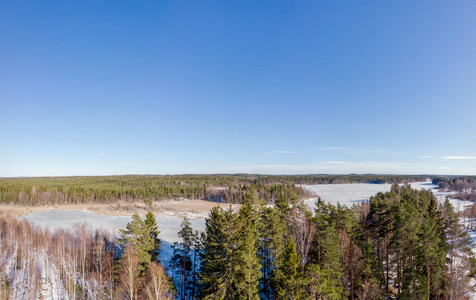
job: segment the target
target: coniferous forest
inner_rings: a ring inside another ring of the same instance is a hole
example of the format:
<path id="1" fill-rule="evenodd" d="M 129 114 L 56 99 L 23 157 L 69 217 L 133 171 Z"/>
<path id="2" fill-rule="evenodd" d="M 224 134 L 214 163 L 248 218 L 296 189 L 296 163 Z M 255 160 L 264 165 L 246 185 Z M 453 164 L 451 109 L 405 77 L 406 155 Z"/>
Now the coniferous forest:
<path id="1" fill-rule="evenodd" d="M 235 1 L 0 0 L 0 300 L 421 300 L 476 300 L 476 130 L 476 58 L 476 0 L 448 1 L 335 1 L 331 0 Z"/>
<path id="2" fill-rule="evenodd" d="M 118 203 L 118 201 L 159 200 L 178 198 L 199 199 L 228 203 L 240 203 L 246 193 L 252 193 L 268 202 L 272 202 L 282 193 L 288 194 L 301 199 L 310 197 L 309 192 L 295 184 L 314 184 L 371 183 L 395 183 L 419 181 L 425 180 L 426 176 L 390 175 L 296 175 L 292 176 L 280 175 L 267 175 L 238 174 L 234 175 L 189 175 L 151 176 L 139 175 L 116 176 L 56 177 L 16 178 L 0 178 L 0 204 L 9 204 L 27 206 L 32 206 L 93 203 L 104 204 Z"/>
<path id="3" fill-rule="evenodd" d="M 475 262 L 470 249 L 470 240 L 448 199 L 440 204 L 430 190 L 413 190 L 409 185 L 394 184 L 391 191 L 373 196 L 368 203 L 360 203 L 350 207 L 327 204 L 320 200 L 316 201 L 313 213 L 301 205 L 297 199 L 278 197 L 274 206 L 252 204 L 258 202 L 255 194 L 245 193 L 240 210 L 225 209 L 214 207 L 206 220 L 205 233 L 194 232 L 188 219 L 184 218 L 179 234 L 180 242 L 176 243 L 170 263 L 163 265 L 157 260 L 161 250 L 160 231 L 151 213 L 142 218 L 136 214 L 118 238 L 100 231 L 90 232 L 85 225 L 78 226 L 72 231 L 59 230 L 53 234 L 26 222 L 4 217 L 0 218 L 0 251 L 2 255 L 0 273 L 0 295 L 13 297 L 22 291 L 32 299 L 45 294 L 44 285 L 57 285 L 55 291 L 73 299 L 347 299 L 467 299 L 472 289 L 469 282 L 475 271 Z"/>

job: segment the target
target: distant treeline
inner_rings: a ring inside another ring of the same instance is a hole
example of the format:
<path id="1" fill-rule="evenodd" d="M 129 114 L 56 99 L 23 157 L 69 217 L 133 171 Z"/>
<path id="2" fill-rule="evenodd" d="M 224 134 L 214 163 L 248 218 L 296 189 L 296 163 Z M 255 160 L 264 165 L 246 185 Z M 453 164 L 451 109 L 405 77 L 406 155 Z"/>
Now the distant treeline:
<path id="1" fill-rule="evenodd" d="M 310 192 L 295 184 L 380 183 L 395 183 L 421 181 L 427 176 L 368 175 L 307 175 L 285 176 L 241 174 L 233 175 L 180 175 L 158 176 L 146 175 L 67 177 L 6 178 L 0 178 L 0 203 L 31 206 L 62 204 L 100 203 L 114 203 L 118 201 L 124 201 L 149 200 L 154 201 L 178 198 L 201 199 L 227 203 L 240 203 L 246 193 L 253 195 L 253 200 L 271 203 L 280 197 L 303 199 L 311 196 Z"/>
<path id="2" fill-rule="evenodd" d="M 470 201 L 476 201 L 476 176 L 465 176 L 463 177 L 454 177 L 450 178 L 442 177 L 437 177 L 433 178 L 433 183 L 438 185 L 442 189 L 458 193 L 454 194 L 449 197 Z"/>
<path id="3" fill-rule="evenodd" d="M 281 177 L 298 184 L 336 184 L 359 183 L 368 183 L 377 184 L 392 183 L 390 184 L 399 183 L 423 181 L 432 176 L 424 175 L 371 175 L 373 174 L 365 175 L 356 175 L 352 174 L 350 175 L 303 175 L 283 176 Z"/>
<path id="4" fill-rule="evenodd" d="M 449 191 L 462 192 L 469 192 L 476 189 L 476 176 L 463 176 L 461 177 L 437 177 L 433 178 L 432 183 L 437 185 L 441 188 Z"/>

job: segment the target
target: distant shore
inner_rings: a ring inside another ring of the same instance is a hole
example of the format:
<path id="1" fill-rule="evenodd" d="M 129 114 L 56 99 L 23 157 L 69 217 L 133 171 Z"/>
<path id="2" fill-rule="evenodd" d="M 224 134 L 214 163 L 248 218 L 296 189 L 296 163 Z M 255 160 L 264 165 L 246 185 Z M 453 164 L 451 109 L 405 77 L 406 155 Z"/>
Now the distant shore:
<path id="1" fill-rule="evenodd" d="M 4 205 L 0 205 L 0 213 L 14 217 L 20 217 L 30 213 L 44 211 L 52 209 L 59 210 L 67 210 L 86 211 L 101 215 L 126 216 L 132 216 L 135 212 L 144 215 L 150 210 L 157 216 L 170 217 L 182 217 L 184 216 L 198 218 L 205 218 L 212 207 L 218 205 L 223 208 L 227 208 L 231 205 L 227 203 L 219 203 L 202 200 L 194 200 L 174 201 L 170 200 L 168 201 L 155 201 L 151 206 L 147 206 L 142 202 L 107 204 L 75 204 L 51 206 L 42 206 L 36 207 Z M 233 204 L 232 207 L 241 207 L 237 204 Z"/>

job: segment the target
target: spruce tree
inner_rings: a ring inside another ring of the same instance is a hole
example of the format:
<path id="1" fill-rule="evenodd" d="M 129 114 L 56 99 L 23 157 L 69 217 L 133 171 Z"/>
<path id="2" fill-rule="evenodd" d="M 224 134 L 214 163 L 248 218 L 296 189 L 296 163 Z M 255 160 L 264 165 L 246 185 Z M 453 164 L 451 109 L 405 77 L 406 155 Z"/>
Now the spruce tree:
<path id="1" fill-rule="evenodd" d="M 210 212 L 209 216 L 205 221 L 205 235 L 202 242 L 203 244 L 202 252 L 200 254 L 201 260 L 200 285 L 200 299 L 232 299 L 236 296 L 233 285 L 235 282 L 235 275 L 234 270 L 236 249 L 237 247 L 235 238 L 236 234 L 237 214 L 234 213 L 231 207 L 225 211 L 218 206 L 214 206 Z"/>
<path id="2" fill-rule="evenodd" d="M 242 299 L 259 299 L 259 285 L 261 276 L 259 258 L 257 253 L 258 249 L 258 245 L 259 233 L 257 227 L 257 213 L 248 200 L 242 207 L 241 207 L 237 226 L 238 228 L 236 237 L 237 251 L 235 255 L 234 270 L 236 279 L 234 285 L 236 292 L 236 297 Z"/>
<path id="3" fill-rule="evenodd" d="M 278 267 L 277 261 L 280 259 L 285 247 L 284 238 L 286 230 L 285 225 L 277 208 L 271 207 L 263 207 L 261 210 L 261 217 L 259 223 L 260 238 L 258 250 L 262 267 L 262 291 L 267 299 L 272 299 L 274 294 L 273 282 L 275 281 L 276 270 Z"/>
<path id="4" fill-rule="evenodd" d="M 295 242 L 290 238 L 279 263 L 279 268 L 276 275 L 276 283 L 277 299 L 305 299 L 303 292 L 303 280 L 302 267 L 300 264 L 301 259 L 296 250 Z"/>
<path id="5" fill-rule="evenodd" d="M 160 233 L 160 232 L 157 225 L 156 220 L 152 212 L 150 211 L 146 214 L 144 222 L 149 232 L 150 236 L 153 241 L 154 245 L 152 250 L 150 250 L 151 260 L 156 262 L 159 261 L 159 258 L 161 242 L 160 238 L 157 237 Z"/>
<path id="6" fill-rule="evenodd" d="M 132 221 L 127 224 L 125 230 L 123 229 L 120 230 L 121 237 L 118 242 L 124 245 L 129 244 L 134 248 L 137 253 L 137 255 L 140 266 L 141 273 L 146 269 L 148 265 L 151 261 L 151 253 L 154 248 L 155 242 L 151 236 L 149 228 L 137 213 L 132 216 Z"/>

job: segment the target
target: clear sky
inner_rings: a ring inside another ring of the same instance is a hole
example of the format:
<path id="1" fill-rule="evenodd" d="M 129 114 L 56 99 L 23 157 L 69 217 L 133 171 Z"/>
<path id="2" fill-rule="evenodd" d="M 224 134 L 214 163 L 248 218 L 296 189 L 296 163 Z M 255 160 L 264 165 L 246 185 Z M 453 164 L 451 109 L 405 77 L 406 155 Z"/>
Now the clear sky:
<path id="1" fill-rule="evenodd" d="M 338 173 L 476 174 L 476 1 L 463 0 L 447 1 L 319 1 L 245 1 L 142 1 L 70 0 L 26 1 L 0 2 L 0 176 L 100 175 L 105 174 L 233 173 L 240 172 L 281 174 Z"/>

